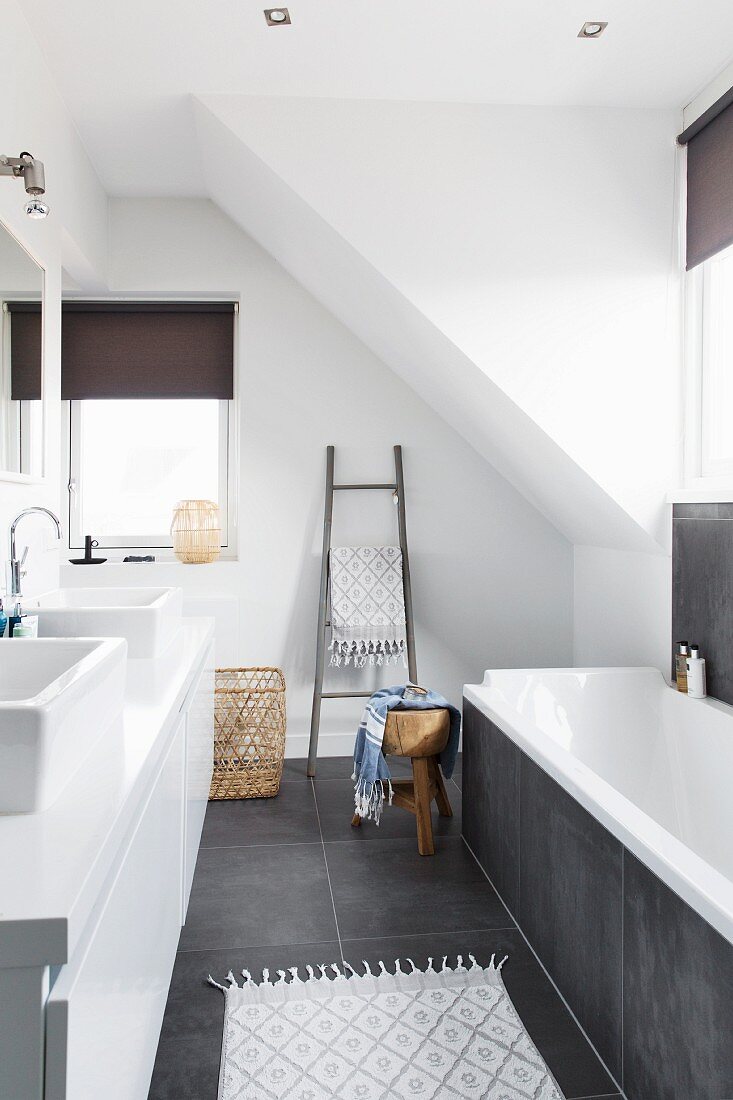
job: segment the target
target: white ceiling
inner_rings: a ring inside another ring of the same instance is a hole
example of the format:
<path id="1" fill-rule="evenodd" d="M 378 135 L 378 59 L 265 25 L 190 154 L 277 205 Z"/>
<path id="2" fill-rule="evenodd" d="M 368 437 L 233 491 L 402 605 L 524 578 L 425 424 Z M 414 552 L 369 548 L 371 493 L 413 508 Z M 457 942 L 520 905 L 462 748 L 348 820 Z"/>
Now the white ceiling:
<path id="1" fill-rule="evenodd" d="M 500 103 L 680 107 L 725 65 L 733 52 L 733 4 L 728 0 L 646 0 L 643 5 L 627 0 L 470 0 L 458 4 L 440 0 L 288 0 L 294 25 L 270 28 L 264 23 L 263 4 L 254 1 L 130 0 L 91 6 L 83 0 L 20 0 L 107 191 L 119 195 L 204 194 L 204 179 L 197 162 L 190 94 L 232 93 L 260 95 L 496 102 Z M 577 32 L 584 20 L 595 18 L 609 20 L 608 30 L 599 41 L 578 40 Z"/>

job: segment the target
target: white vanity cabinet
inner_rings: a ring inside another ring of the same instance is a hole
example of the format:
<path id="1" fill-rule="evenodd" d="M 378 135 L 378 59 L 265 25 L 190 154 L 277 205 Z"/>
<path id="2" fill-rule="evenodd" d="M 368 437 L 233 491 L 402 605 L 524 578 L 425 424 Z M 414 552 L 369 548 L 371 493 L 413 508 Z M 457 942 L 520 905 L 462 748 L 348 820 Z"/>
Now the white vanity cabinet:
<path id="1" fill-rule="evenodd" d="M 0 873 L 5 868 L 14 886 L 6 913 L 0 912 L 0 1022 L 10 1027 L 0 1039 L 0 1099 L 19 1100 L 146 1100 L 181 928 L 185 917 L 206 808 L 213 761 L 214 664 L 210 620 L 188 620 L 175 653 L 167 655 L 165 690 L 152 701 L 148 661 L 129 662 L 123 729 L 117 754 L 111 758 L 109 744 L 59 803 L 48 812 L 0 822 Z M 25 842 L 25 861 L 18 853 Z"/>
<path id="2" fill-rule="evenodd" d="M 182 792 L 184 779 L 186 718 L 182 716 L 93 930 L 70 964 L 63 967 L 49 997 L 46 1010 L 46 1064 L 44 1100 L 129 1100 L 146 1097 L 181 924 L 180 892 L 183 861 Z"/>

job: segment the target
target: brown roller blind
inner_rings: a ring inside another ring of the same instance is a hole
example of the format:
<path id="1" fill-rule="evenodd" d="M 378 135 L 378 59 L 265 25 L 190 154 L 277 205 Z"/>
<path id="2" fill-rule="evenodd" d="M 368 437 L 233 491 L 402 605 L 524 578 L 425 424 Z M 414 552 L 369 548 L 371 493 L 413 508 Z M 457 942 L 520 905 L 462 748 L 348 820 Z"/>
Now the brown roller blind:
<path id="1" fill-rule="evenodd" d="M 23 302 L 19 303 L 7 302 L 7 306 L 10 313 L 11 336 L 10 341 L 11 369 L 11 400 L 40 400 L 42 395 L 42 320 L 40 303 Z"/>
<path id="2" fill-rule="evenodd" d="M 678 140 L 687 146 L 687 237 L 686 266 L 689 270 L 733 243 L 733 106 L 729 94 L 724 97 L 681 135 Z"/>
<path id="3" fill-rule="evenodd" d="M 64 303 L 62 327 L 62 400 L 118 398 L 211 398 L 229 401 L 233 396 L 234 307 L 231 303 L 180 304 L 138 303 Z"/>

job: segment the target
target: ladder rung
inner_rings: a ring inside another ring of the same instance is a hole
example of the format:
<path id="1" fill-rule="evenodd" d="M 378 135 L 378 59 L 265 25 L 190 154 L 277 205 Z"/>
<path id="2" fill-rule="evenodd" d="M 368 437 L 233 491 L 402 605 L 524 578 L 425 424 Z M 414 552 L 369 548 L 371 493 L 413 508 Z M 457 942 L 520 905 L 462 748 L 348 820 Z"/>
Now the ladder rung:
<path id="1" fill-rule="evenodd" d="M 322 693 L 321 699 L 359 698 L 370 698 L 374 692 L 338 692 Z"/>
<path id="2" fill-rule="evenodd" d="M 397 490 L 397 485 L 393 483 L 369 483 L 365 484 L 333 484 L 333 490 L 379 490 L 381 489 L 395 491 Z"/>

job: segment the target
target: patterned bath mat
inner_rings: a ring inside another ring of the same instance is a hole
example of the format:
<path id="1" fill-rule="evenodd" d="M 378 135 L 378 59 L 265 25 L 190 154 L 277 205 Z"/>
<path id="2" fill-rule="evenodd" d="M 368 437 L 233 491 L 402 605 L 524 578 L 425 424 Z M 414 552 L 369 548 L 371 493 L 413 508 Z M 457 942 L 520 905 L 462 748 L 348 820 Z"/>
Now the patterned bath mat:
<path id="1" fill-rule="evenodd" d="M 209 979 L 225 993 L 226 1005 L 218 1100 L 409 1100 L 440 1100 L 472 1098 L 491 1100 L 564 1100 L 561 1091 L 524 1028 L 510 1000 L 494 958 L 485 969 L 470 955 L 471 967 L 465 968 L 459 955 L 457 967 L 434 969 L 431 959 L 424 973 L 407 960 L 411 970 L 403 971 L 398 960 L 394 976 L 380 962 L 380 972 L 374 975 L 366 963 L 364 976 L 347 966 L 348 977 L 336 964 L 307 969 L 307 981 L 300 978 L 297 968 L 278 972 L 279 979 L 271 984 L 267 970 L 258 985 L 246 970 L 242 987 L 230 971 L 228 988 Z"/>

